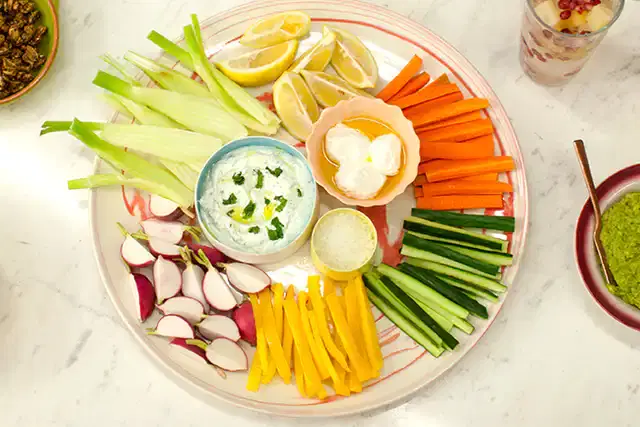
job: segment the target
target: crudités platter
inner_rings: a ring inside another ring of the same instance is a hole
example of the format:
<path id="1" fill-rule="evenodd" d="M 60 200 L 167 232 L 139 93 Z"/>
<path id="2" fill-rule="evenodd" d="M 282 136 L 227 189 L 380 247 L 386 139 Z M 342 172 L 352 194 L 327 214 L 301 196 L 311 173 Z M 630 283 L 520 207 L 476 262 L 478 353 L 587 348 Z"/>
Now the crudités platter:
<path id="1" fill-rule="evenodd" d="M 140 220 L 149 216 L 148 197 L 142 192 L 116 187 L 91 190 L 90 214 L 97 261 L 108 293 L 131 333 L 161 370 L 191 394 L 211 403 L 224 402 L 264 413 L 294 417 L 318 417 L 354 414 L 397 403 L 431 382 L 457 363 L 478 341 L 488 329 L 502 307 L 508 292 L 502 293 L 496 303 L 487 305 L 486 319 L 472 318 L 474 330 L 471 335 L 453 334 L 460 340 L 455 350 L 445 352 L 436 358 L 402 332 L 374 307 L 373 314 L 384 363 L 377 376 L 364 384 L 362 392 L 347 397 L 330 394 L 323 399 L 302 397 L 296 388 L 277 379 L 255 391 L 247 391 L 247 372 L 231 372 L 224 374 L 178 350 L 162 337 L 150 335 L 137 319 L 137 308 L 120 251 L 123 238 L 115 224 L 120 223 L 126 230 L 135 231 Z M 202 21 L 202 36 L 207 56 L 214 57 L 239 48 L 238 39 L 254 21 L 277 13 L 292 10 L 306 12 L 312 20 L 309 36 L 300 40 L 299 54 L 321 39 L 324 24 L 344 30 L 358 37 L 370 51 L 378 67 L 377 85 L 368 92 L 375 94 L 397 75 L 415 54 L 423 58 L 422 68 L 433 76 L 444 74 L 459 87 L 462 96 L 487 99 L 489 106 L 485 111 L 492 123 L 495 155 L 512 157 L 515 169 L 502 175 L 513 191 L 505 195 L 503 207 L 472 211 L 480 214 L 515 217 L 515 230 L 511 233 L 487 233 L 501 237 L 513 256 L 512 263 L 498 274 L 507 288 L 513 286 L 524 248 L 528 224 L 528 202 L 524 166 L 517 139 L 505 111 L 488 84 L 466 59 L 448 44 L 425 28 L 402 16 L 371 4 L 330 0 L 319 2 L 289 1 L 253 2 Z M 363 208 L 362 212 L 370 218 L 377 232 L 379 249 L 378 260 L 393 264 L 400 256 L 403 222 L 415 204 L 413 186 L 386 205 Z M 310 275 L 316 274 L 308 242 L 286 260 L 258 264 L 275 283 L 294 286 L 299 292 L 306 289 Z M 319 187 L 319 215 L 344 205 Z M 306 147 L 282 128 L 273 137 L 291 144 L 304 154 Z M 269 100 L 272 88 L 268 85 L 247 89 L 256 98 Z M 181 65 L 167 55 L 158 60 L 170 67 L 181 70 Z M 106 173 L 110 168 L 99 160 L 96 165 L 96 173 Z M 161 316 L 155 312 L 144 326 L 153 326 Z M 153 87 L 149 79 L 140 77 L 143 85 Z M 125 119 L 116 114 L 112 121 L 125 123 Z M 247 349 L 250 365 L 254 349 Z"/>

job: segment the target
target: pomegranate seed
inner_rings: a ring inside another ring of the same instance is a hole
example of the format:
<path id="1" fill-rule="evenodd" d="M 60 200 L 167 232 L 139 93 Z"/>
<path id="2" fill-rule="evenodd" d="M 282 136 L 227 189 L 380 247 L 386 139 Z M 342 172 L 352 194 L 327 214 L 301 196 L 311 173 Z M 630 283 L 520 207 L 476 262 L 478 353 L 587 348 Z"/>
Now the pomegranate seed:
<path id="1" fill-rule="evenodd" d="M 594 5 L 590 3 L 586 4 L 585 3 L 584 7 L 587 11 L 591 11 L 593 9 Z"/>
<path id="2" fill-rule="evenodd" d="M 563 10 L 569 10 L 571 5 L 571 1 L 569 0 L 559 0 L 558 5 L 559 8 Z"/>
<path id="3" fill-rule="evenodd" d="M 577 0 L 570 0 L 570 9 L 572 10 L 577 6 L 576 1 Z"/>
<path id="4" fill-rule="evenodd" d="M 572 34 L 571 30 L 567 29 L 569 28 L 565 28 L 561 30 L 562 33 L 571 34 Z"/>
<path id="5" fill-rule="evenodd" d="M 573 10 L 577 13 L 581 14 L 585 12 L 585 10 L 584 6 L 578 6 Z"/>
<path id="6" fill-rule="evenodd" d="M 580 35 L 586 35 L 591 34 L 591 31 L 582 31 L 581 30 Z"/>
<path id="7" fill-rule="evenodd" d="M 568 20 L 571 16 L 572 12 L 569 10 L 563 10 L 560 14 L 560 18 L 563 20 Z"/>
<path id="8" fill-rule="evenodd" d="M 575 4 L 578 5 L 583 5 L 585 2 L 585 0 L 575 0 Z"/>
<path id="9" fill-rule="evenodd" d="M 592 0 L 592 4 L 593 6 L 597 6 L 601 4 L 601 0 Z"/>

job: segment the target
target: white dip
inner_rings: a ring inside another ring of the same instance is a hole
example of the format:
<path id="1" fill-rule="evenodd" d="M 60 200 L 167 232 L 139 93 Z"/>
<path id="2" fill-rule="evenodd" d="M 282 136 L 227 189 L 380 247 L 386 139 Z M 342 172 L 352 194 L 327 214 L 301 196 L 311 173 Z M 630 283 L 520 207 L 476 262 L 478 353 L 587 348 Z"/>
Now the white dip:
<path id="1" fill-rule="evenodd" d="M 239 148 L 229 153 L 214 165 L 208 173 L 204 190 L 200 202 L 201 214 L 211 234 L 220 242 L 239 251 L 260 254 L 268 254 L 284 248 L 303 232 L 313 213 L 315 202 L 315 183 L 309 169 L 303 160 L 287 152 L 275 147 L 252 147 Z"/>

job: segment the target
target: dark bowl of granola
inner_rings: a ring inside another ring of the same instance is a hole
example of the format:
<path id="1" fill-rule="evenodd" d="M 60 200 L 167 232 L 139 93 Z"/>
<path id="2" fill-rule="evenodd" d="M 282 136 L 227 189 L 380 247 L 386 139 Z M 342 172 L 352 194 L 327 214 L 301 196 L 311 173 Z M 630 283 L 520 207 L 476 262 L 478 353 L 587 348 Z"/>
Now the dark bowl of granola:
<path id="1" fill-rule="evenodd" d="M 59 28 L 57 10 L 57 0 L 0 0 L 0 105 L 9 103 L 16 100 L 27 93 L 41 82 L 50 69 L 57 53 L 59 41 Z"/>

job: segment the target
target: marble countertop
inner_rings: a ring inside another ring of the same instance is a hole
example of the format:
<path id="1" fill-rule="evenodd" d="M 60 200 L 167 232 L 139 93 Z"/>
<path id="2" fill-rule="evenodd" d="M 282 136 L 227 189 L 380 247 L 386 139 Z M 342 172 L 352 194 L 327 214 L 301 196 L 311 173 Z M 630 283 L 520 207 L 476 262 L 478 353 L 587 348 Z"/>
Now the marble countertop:
<path id="1" fill-rule="evenodd" d="M 540 88 L 523 75 L 517 57 L 522 2 L 511 0 L 490 1 L 448 0 L 374 1 L 426 25 L 460 50 L 490 82 L 507 109 L 520 140 L 526 163 L 531 205 L 531 230 L 524 264 L 500 317 L 479 344 L 456 367 L 404 405 L 385 412 L 321 423 L 328 426 L 520 426 L 637 426 L 640 401 L 640 334 L 624 329 L 604 315 L 586 293 L 574 266 L 572 241 L 575 221 L 586 195 L 571 143 L 576 137 L 585 139 L 597 181 L 640 159 L 640 100 L 640 34 L 637 30 L 640 3 L 632 1 L 582 74 L 564 88 Z M 108 51 L 118 55 L 129 49 L 152 53 L 144 38 L 150 29 L 176 35 L 193 11 L 204 17 L 241 3 L 237 0 L 218 2 L 202 0 L 61 1 L 61 49 L 50 76 L 25 100 L 0 108 L 0 400 L 0 424 L 7 427 L 82 426 L 216 426 L 316 425 L 306 421 L 287 421 L 210 407 L 190 396 L 158 372 L 125 330 L 101 284 L 93 256 L 87 216 L 87 192 L 67 192 L 66 179 L 88 175 L 92 168 L 92 154 L 72 139 L 43 140 L 37 137 L 42 120 L 80 116 L 87 120 L 104 120 L 111 112 L 97 98 L 90 81 L 100 65 L 98 55 Z"/>

